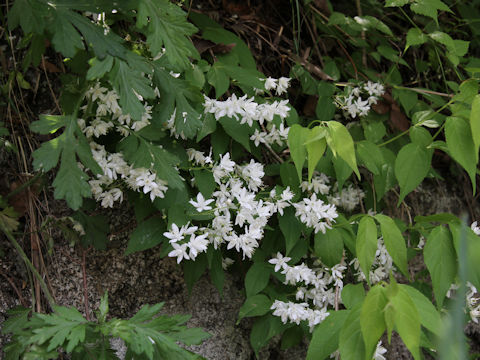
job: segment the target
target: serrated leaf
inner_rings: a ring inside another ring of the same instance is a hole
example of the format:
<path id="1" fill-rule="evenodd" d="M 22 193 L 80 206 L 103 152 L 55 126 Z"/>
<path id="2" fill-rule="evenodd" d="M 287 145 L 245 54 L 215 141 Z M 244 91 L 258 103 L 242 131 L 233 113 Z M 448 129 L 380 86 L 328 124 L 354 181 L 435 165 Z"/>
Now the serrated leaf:
<path id="1" fill-rule="evenodd" d="M 270 311 L 270 308 L 272 304 L 272 300 L 270 300 L 266 295 L 258 294 L 247 298 L 245 302 L 242 306 L 239 311 L 238 319 L 239 321 L 245 317 L 261 316 L 265 314 Z"/>
<path id="2" fill-rule="evenodd" d="M 382 335 L 386 329 L 386 325 L 383 312 L 387 303 L 387 299 L 384 287 L 377 285 L 371 288 L 362 304 L 360 319 L 361 330 L 365 344 L 365 359 L 369 359 L 373 356 L 376 346 Z"/>
<path id="3" fill-rule="evenodd" d="M 165 49 L 165 53 L 171 64 L 179 69 L 186 69 L 190 64 L 189 57 L 199 58 L 199 55 L 189 38 L 190 35 L 194 34 L 197 30 L 195 26 L 187 21 L 185 12 L 178 6 L 167 0 L 140 0 L 138 7 L 137 26 L 146 30 L 147 42 L 150 48 L 151 53 L 154 57 Z"/>
<path id="4" fill-rule="evenodd" d="M 119 96 L 121 105 L 123 112 L 131 115 L 132 119 L 137 120 L 141 120 L 142 116 L 145 112 L 144 106 L 137 96 L 136 93 L 147 99 L 151 99 L 155 97 L 155 94 L 148 79 L 132 68 L 124 61 L 116 58 L 113 66 L 108 75 L 112 84 Z"/>
<path id="5" fill-rule="evenodd" d="M 163 234 L 166 230 L 165 222 L 161 218 L 157 217 L 154 217 L 141 222 L 133 232 L 130 237 L 125 254 L 126 255 L 132 254 L 132 253 L 149 249 L 161 243 L 166 239 Z"/>
<path id="6" fill-rule="evenodd" d="M 356 251 L 360 266 L 368 281 L 369 281 L 369 275 L 371 267 L 375 258 L 375 254 L 377 249 L 378 244 L 377 233 L 377 228 L 375 223 L 373 219 L 368 216 L 364 216 L 360 221 L 358 228 L 356 243 Z"/>
<path id="7" fill-rule="evenodd" d="M 53 134 L 59 129 L 65 126 L 68 122 L 68 117 L 59 115 L 40 115 L 39 118 L 40 120 L 32 122 L 30 125 L 30 129 L 34 132 L 41 134 Z"/>
<path id="8" fill-rule="evenodd" d="M 410 6 L 410 9 L 415 13 L 432 18 L 438 25 L 438 10 L 447 11 L 452 12 L 446 4 L 439 0 L 415 0 Z"/>
<path id="9" fill-rule="evenodd" d="M 360 174 L 358 170 L 356 161 L 354 145 L 353 140 L 350 134 L 344 125 L 336 121 L 328 121 L 327 123 L 329 131 L 327 138 L 327 142 L 335 157 L 339 156 L 348 164 L 355 173 L 360 180 Z"/>
<path id="10" fill-rule="evenodd" d="M 435 31 L 429 34 L 428 35 L 428 36 L 439 43 L 444 45 L 447 49 L 448 51 L 452 51 L 452 49 L 454 53 L 456 50 L 453 40 L 449 35 L 443 32 L 439 31 Z"/>
<path id="11" fill-rule="evenodd" d="M 431 277 L 436 301 L 439 308 L 441 308 L 446 294 L 451 285 L 454 281 L 457 267 L 456 260 L 456 256 L 452 241 L 452 237 L 448 229 L 442 226 L 435 227 L 428 237 L 423 252 L 424 260 Z"/>
<path id="12" fill-rule="evenodd" d="M 290 149 L 291 156 L 294 162 L 297 171 L 298 179 L 302 182 L 302 173 L 303 165 L 305 161 L 307 152 L 305 144 L 308 140 L 309 136 L 309 130 L 297 124 L 293 124 L 295 125 L 291 126 L 288 135 L 288 145 Z"/>
<path id="13" fill-rule="evenodd" d="M 13 5 L 8 13 L 8 28 L 10 32 L 19 25 L 21 26 L 25 34 L 33 32 L 38 34 L 42 33 L 46 25 L 44 17 L 48 14 L 50 7 L 40 2 L 31 0 L 18 0 L 13 3 Z"/>
<path id="14" fill-rule="evenodd" d="M 103 77 L 104 75 L 110 71 L 113 65 L 114 58 L 111 56 L 107 56 L 102 60 L 101 60 L 97 58 L 93 58 L 89 61 L 90 67 L 88 71 L 86 76 L 87 80 L 99 79 Z"/>
<path id="15" fill-rule="evenodd" d="M 245 287 L 247 298 L 257 294 L 265 288 L 268 284 L 271 270 L 269 266 L 265 263 L 261 262 L 257 262 L 252 265 L 248 271 L 245 277 Z"/>
<path id="16" fill-rule="evenodd" d="M 392 218 L 382 214 L 375 215 L 375 219 L 380 223 L 383 239 L 388 252 L 392 258 L 394 263 L 403 274 L 408 278 L 409 274 L 407 268 L 407 250 L 406 246 L 405 241 L 401 232 Z"/>
<path id="17" fill-rule="evenodd" d="M 412 28 L 407 32 L 406 41 L 406 48 L 410 47 L 411 46 L 415 46 L 424 44 L 428 39 L 426 34 L 422 32 L 419 28 Z"/>
<path id="18" fill-rule="evenodd" d="M 321 259 L 323 263 L 330 267 L 340 263 L 343 255 L 344 244 L 343 243 L 343 233 L 335 228 L 327 230 L 325 234 L 321 232 L 315 234 L 314 242 L 314 249 L 315 255 Z"/>
<path id="19" fill-rule="evenodd" d="M 82 38 L 78 32 L 69 20 L 65 10 L 57 10 L 55 15 L 55 19 L 53 22 L 53 33 L 52 42 L 54 46 L 57 51 L 62 53 L 66 57 L 73 57 L 78 50 L 84 50 L 84 44 Z"/>
<path id="20" fill-rule="evenodd" d="M 449 150 L 449 154 L 466 170 L 470 177 L 472 183 L 472 187 L 474 194 L 476 187 L 476 174 L 478 159 L 478 148 L 476 148 L 474 143 L 471 128 L 467 122 L 463 118 L 457 117 L 448 117 L 445 124 L 445 132 L 446 142 Z"/>
<path id="21" fill-rule="evenodd" d="M 433 152 L 417 144 L 412 143 L 405 145 L 399 152 L 395 164 L 395 175 L 400 186 L 400 196 L 398 202 L 399 205 L 408 193 L 409 193 L 417 187 L 427 175 L 430 169 L 431 160 Z"/>
<path id="22" fill-rule="evenodd" d="M 331 311 L 329 316 L 315 328 L 308 349 L 306 360 L 322 360 L 326 358 L 338 348 L 339 338 L 339 334 L 350 312 L 347 310 L 340 310 L 338 311 Z"/>

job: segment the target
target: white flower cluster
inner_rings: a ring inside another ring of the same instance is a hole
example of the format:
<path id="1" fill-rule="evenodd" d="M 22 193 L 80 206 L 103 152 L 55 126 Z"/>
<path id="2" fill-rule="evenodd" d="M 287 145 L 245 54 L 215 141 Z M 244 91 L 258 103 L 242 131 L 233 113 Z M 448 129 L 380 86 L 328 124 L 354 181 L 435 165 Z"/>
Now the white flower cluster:
<path id="1" fill-rule="evenodd" d="M 315 193 L 309 198 L 305 198 L 301 201 L 293 204 L 296 210 L 296 216 L 299 217 L 300 221 L 309 227 L 313 227 L 315 232 L 316 233 L 320 232 L 325 233 L 327 229 L 331 229 L 331 225 L 338 216 L 335 205 L 324 203 L 322 199 L 317 199 L 317 195 Z"/>
<path id="2" fill-rule="evenodd" d="M 478 324 L 480 319 L 480 294 L 474 285 L 467 281 L 466 284 L 467 289 L 466 296 L 466 304 L 472 321 Z M 455 283 L 451 285 L 451 286 L 446 295 L 448 298 L 452 298 L 454 296 L 455 292 L 461 285 Z"/>
<path id="3" fill-rule="evenodd" d="M 356 207 L 356 206 L 360 204 L 362 200 L 365 196 L 365 194 L 361 188 L 355 188 L 350 184 L 347 188 L 343 188 L 339 193 L 338 191 L 332 196 L 328 196 L 328 201 L 335 205 L 340 207 L 349 212 L 353 211 Z M 336 190 L 338 184 L 336 184 L 333 190 Z"/>
<path id="4" fill-rule="evenodd" d="M 318 260 L 314 264 L 320 265 L 313 270 L 303 263 L 295 266 L 289 266 L 288 263 L 292 258 L 285 257 L 279 252 L 276 256 L 268 261 L 275 266 L 275 271 L 285 275 L 285 284 L 294 285 L 302 285 L 297 287 L 296 300 L 303 300 L 303 303 L 285 302 L 276 300 L 271 308 L 274 316 L 280 316 L 283 323 L 289 321 L 298 324 L 302 321 L 308 321 L 311 332 L 315 326 L 320 323 L 329 315 L 326 307 L 335 305 L 335 287 L 340 291 L 343 287 L 343 273 L 346 267 L 343 263 L 338 264 L 331 268 L 325 267 Z"/>
<path id="5" fill-rule="evenodd" d="M 146 102 L 144 105 L 145 111 L 142 116 L 141 120 L 136 121 L 132 121 L 131 116 L 123 113 L 118 103 L 119 98 L 118 94 L 114 91 L 101 86 L 100 82 L 98 82 L 86 92 L 86 98 L 91 101 L 91 104 L 87 104 L 81 107 L 87 117 L 94 116 L 94 119 L 87 124 L 84 119 L 78 119 L 78 125 L 85 134 L 87 138 L 104 136 L 113 128 L 123 136 L 125 137 L 129 135 L 129 129 L 138 131 L 150 124 L 152 109 Z M 139 95 L 136 96 L 142 101 L 144 99 Z M 91 110 L 95 113 L 90 114 Z"/>
<path id="6" fill-rule="evenodd" d="M 89 183 L 92 193 L 96 201 L 100 202 L 103 208 L 112 207 L 116 201 L 123 202 L 123 193 L 120 187 L 114 185 L 121 186 L 117 180 L 123 179 L 126 184 L 133 190 L 137 191 L 141 191 L 146 194 L 150 194 L 151 201 L 158 197 L 162 199 L 168 188 L 166 182 L 156 177 L 156 174 L 145 168 L 134 168 L 126 163 L 121 153 L 108 153 L 103 146 L 91 141 L 90 145 L 93 157 L 103 171 L 103 174 L 98 175 L 96 179 L 90 180 Z"/>
<path id="7" fill-rule="evenodd" d="M 471 224 L 471 228 L 474 232 L 475 234 L 480 236 L 480 226 L 477 226 L 477 221 L 476 221 Z"/>
<path id="8" fill-rule="evenodd" d="M 346 188 L 344 188 L 340 191 L 338 191 L 338 182 L 332 188 L 329 184 L 330 180 L 326 174 L 315 172 L 310 182 L 304 181 L 299 185 L 304 192 L 309 191 L 317 194 L 326 195 L 328 202 L 347 211 L 351 212 L 361 202 L 365 195 L 363 191 L 359 188 L 354 188 L 351 184 Z"/>
<path id="9" fill-rule="evenodd" d="M 279 196 L 273 190 L 266 199 L 258 199 L 258 192 L 263 186 L 262 179 L 264 175 L 263 165 L 252 160 L 247 164 L 240 166 L 230 159 L 230 154 L 226 152 L 212 167 L 213 176 L 219 188 L 213 194 L 213 199 L 205 199 L 202 194 L 198 193 L 195 200 L 190 200 L 190 204 L 199 212 L 211 211 L 214 217 L 209 227 L 191 227 L 187 229 L 196 228 L 190 236 L 201 237 L 217 248 L 225 243 L 228 249 L 234 248 L 238 251 L 243 253 L 243 257 L 251 258 L 264 234 L 264 229 L 270 217 L 277 211 L 283 215 L 283 209 L 291 205 L 290 201 L 294 195 L 287 187 Z M 191 254 L 186 251 L 191 248 L 185 240 L 177 236 L 175 230 L 179 226 L 172 224 L 172 229 L 164 234 L 171 242 L 175 249 L 168 255 L 177 257 L 177 261 L 192 258 Z M 191 160 L 198 164 L 208 164 L 212 163 L 210 155 L 207 156 L 196 150 L 190 148 L 187 152 Z M 206 251 L 207 247 L 198 248 L 198 252 Z"/>
<path id="10" fill-rule="evenodd" d="M 375 258 L 370 271 L 369 276 L 370 283 L 375 284 L 387 278 L 388 278 L 390 272 L 393 268 L 393 261 L 384 244 L 383 238 L 381 236 L 378 240 L 377 251 L 376 249 Z M 357 281 L 361 282 L 366 280 L 366 276 L 360 268 L 358 258 L 354 258 L 350 263 L 350 265 L 353 264 L 356 271 Z"/>
<path id="11" fill-rule="evenodd" d="M 247 124 L 251 127 L 254 121 L 262 125 L 266 122 L 269 123 L 273 121 L 275 115 L 278 115 L 282 120 L 286 118 L 290 110 L 288 104 L 288 100 L 275 101 L 272 103 L 267 103 L 259 104 L 255 102 L 253 97 L 247 99 L 247 94 L 239 98 L 234 94 L 226 100 L 222 101 L 211 99 L 205 96 L 205 101 L 203 105 L 206 113 L 210 113 L 214 114 L 217 120 L 225 116 L 236 119 L 242 124 Z"/>
<path id="12" fill-rule="evenodd" d="M 266 79 L 260 79 L 261 81 L 265 80 L 264 86 L 267 91 L 273 90 L 277 93 L 275 94 L 279 96 L 287 92 L 287 90 L 290 84 L 289 84 L 291 79 L 290 78 L 282 77 L 278 79 L 272 78 L 273 77 L 269 77 Z"/>
<path id="13" fill-rule="evenodd" d="M 344 94 L 335 96 L 335 102 L 337 106 L 344 111 L 345 116 L 349 116 L 354 119 L 358 116 L 364 116 L 368 114 L 372 105 L 377 103 L 379 98 L 384 94 L 385 90 L 384 86 L 382 84 L 369 81 L 368 82 L 357 87 L 353 88 L 348 87 Z M 362 98 L 362 93 L 369 96 L 364 101 Z"/>
<path id="14" fill-rule="evenodd" d="M 260 131 L 256 128 L 254 134 L 250 138 L 254 143 L 257 148 L 261 143 L 271 146 L 276 143 L 277 145 L 282 146 L 286 144 L 288 137 L 288 133 L 290 129 L 289 127 L 285 127 L 283 123 L 281 123 L 278 129 L 274 123 L 267 131 Z"/>

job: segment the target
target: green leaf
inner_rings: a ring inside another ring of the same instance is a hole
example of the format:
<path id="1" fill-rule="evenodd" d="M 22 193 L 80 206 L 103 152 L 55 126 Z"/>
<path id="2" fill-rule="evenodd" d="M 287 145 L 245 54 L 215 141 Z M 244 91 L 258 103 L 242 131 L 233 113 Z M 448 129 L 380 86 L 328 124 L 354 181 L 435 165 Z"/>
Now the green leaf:
<path id="1" fill-rule="evenodd" d="M 202 194 L 206 199 L 210 198 L 216 186 L 212 171 L 210 171 L 205 169 L 200 170 L 193 170 L 196 185 Z"/>
<path id="2" fill-rule="evenodd" d="M 406 291 L 414 303 L 418 311 L 420 318 L 421 325 L 436 335 L 440 336 L 442 331 L 442 326 L 443 326 L 441 317 L 439 313 L 435 308 L 429 299 L 414 287 L 402 284 L 399 284 L 399 287 Z"/>
<path id="3" fill-rule="evenodd" d="M 13 3 L 13 5 L 8 13 L 8 28 L 10 32 L 19 25 L 21 26 L 25 34 L 33 32 L 38 34 L 42 33 L 45 27 L 45 16 L 49 13 L 50 7 L 40 2 L 33 0 L 18 0 Z"/>
<path id="4" fill-rule="evenodd" d="M 141 0 L 138 5 L 137 26 L 141 29 L 143 28 L 147 38 L 147 43 L 153 56 L 163 52 L 163 47 L 170 64 L 181 70 L 186 69 L 190 64 L 189 57 L 199 58 L 199 54 L 188 37 L 197 31 L 195 26 L 187 21 L 185 12 L 178 6 L 167 0 Z"/>
<path id="5" fill-rule="evenodd" d="M 287 328 L 293 326 L 293 324 L 289 324 L 283 325 L 279 317 L 270 315 L 265 315 L 262 317 L 257 319 L 254 324 L 250 333 L 250 342 L 254 351 L 258 358 L 258 351 L 264 346 L 265 346 L 272 337 L 280 333 Z"/>
<path id="6" fill-rule="evenodd" d="M 215 89 L 216 99 L 220 98 L 228 89 L 230 85 L 230 80 L 229 76 L 225 73 L 225 69 L 221 65 L 219 62 L 216 62 L 210 69 L 207 74 L 208 83 L 212 85 Z"/>
<path id="7" fill-rule="evenodd" d="M 84 44 L 82 38 L 68 17 L 67 11 L 58 9 L 60 10 L 56 10 L 55 19 L 53 22 L 53 32 L 52 43 L 57 51 L 62 53 L 66 57 L 74 57 L 74 56 L 78 50 L 84 50 Z"/>
<path id="8" fill-rule="evenodd" d="M 88 215 L 82 212 L 83 211 L 78 211 L 72 216 L 75 220 L 79 221 L 85 230 L 85 234 L 82 238 L 82 245 L 86 247 L 93 245 L 96 249 L 105 250 L 107 243 L 107 235 L 110 231 L 110 227 L 108 221 L 106 217 L 102 215 Z"/>
<path id="9" fill-rule="evenodd" d="M 268 264 L 261 262 L 257 262 L 252 265 L 248 271 L 245 277 L 245 287 L 247 298 L 257 294 L 265 288 L 268 284 L 271 270 Z"/>
<path id="10" fill-rule="evenodd" d="M 350 311 L 346 310 L 341 310 L 337 311 L 331 311 L 329 316 L 315 328 L 308 349 L 306 360 L 322 360 L 326 358 L 338 348 L 339 336 L 340 331 L 344 325 Z"/>
<path id="11" fill-rule="evenodd" d="M 363 284 L 351 284 L 351 283 L 344 286 L 341 293 L 342 304 L 343 303 L 347 309 L 351 309 L 358 304 L 363 302 L 365 295 L 365 290 Z"/>
<path id="12" fill-rule="evenodd" d="M 209 113 L 205 114 L 202 126 L 197 135 L 197 140 L 196 138 L 197 143 L 201 141 L 204 137 L 215 132 L 216 130 L 217 122 L 213 114 Z"/>
<path id="13" fill-rule="evenodd" d="M 298 179 L 302 182 L 302 173 L 303 165 L 305 161 L 307 152 L 305 144 L 309 139 L 309 135 L 310 133 L 308 129 L 301 126 L 302 125 L 295 124 L 291 126 L 288 135 L 288 145 L 290 149 L 291 156 L 294 162 L 295 166 L 297 170 Z"/>
<path id="14" fill-rule="evenodd" d="M 336 121 L 328 121 L 327 123 L 329 131 L 327 138 L 327 142 L 335 157 L 339 156 L 341 158 L 348 164 L 355 173 L 360 180 L 360 175 L 358 170 L 356 161 L 354 145 L 353 140 L 350 134 L 344 125 Z"/>
<path id="15" fill-rule="evenodd" d="M 407 250 L 405 242 L 401 232 L 393 219 L 385 215 L 377 214 L 374 218 L 380 223 L 383 239 L 388 252 L 392 258 L 394 263 L 403 274 L 408 278 L 409 276 L 407 265 Z"/>
<path id="16" fill-rule="evenodd" d="M 296 172 L 295 166 L 294 165 L 290 163 L 285 162 L 280 165 L 280 175 L 282 182 L 282 183 L 285 187 L 289 186 L 293 189 L 299 188 L 298 187 L 300 183 L 300 182 Z"/>
<path id="17" fill-rule="evenodd" d="M 359 360 L 359 354 L 365 354 L 365 345 L 362 333 L 360 321 L 361 312 L 362 308 L 361 304 L 359 304 L 352 309 L 351 309 L 340 331 L 339 340 L 339 349 L 342 360 Z"/>
<path id="18" fill-rule="evenodd" d="M 75 155 L 75 148 L 70 146 L 65 146 L 63 149 L 60 168 L 53 182 L 53 185 L 55 189 L 54 196 L 57 199 L 65 199 L 69 207 L 75 210 L 79 209 L 83 201 L 83 197 L 90 197 L 91 193 L 90 186 L 87 181 L 88 179 L 88 175 L 78 167 Z"/>
<path id="19" fill-rule="evenodd" d="M 394 315 L 395 328 L 405 344 L 412 354 L 415 360 L 421 359 L 419 348 L 421 331 L 419 314 L 415 304 L 404 287 L 399 287 L 399 291 L 389 300 L 395 310 Z"/>
<path id="20" fill-rule="evenodd" d="M 406 195 L 416 188 L 422 181 L 428 173 L 430 169 L 430 165 L 433 152 L 428 150 L 418 144 L 410 143 L 403 147 L 399 152 L 395 164 L 395 174 L 400 186 L 400 194 L 398 204 L 402 202 Z"/>
<path id="21" fill-rule="evenodd" d="M 315 255 L 321 259 L 323 263 L 330 267 L 340 263 L 343 255 L 344 244 L 343 243 L 343 236 L 342 232 L 335 228 L 327 230 L 325 234 L 321 232 L 315 234 L 315 243 L 314 247 Z"/>
<path id="22" fill-rule="evenodd" d="M 221 118 L 220 117 L 219 121 L 225 131 L 231 138 L 239 143 L 244 146 L 247 151 L 251 152 L 250 143 L 250 127 L 246 124 L 241 124 L 236 119 L 225 116 Z"/>
<path id="23" fill-rule="evenodd" d="M 223 289 L 225 278 L 225 273 L 222 264 L 222 254 L 220 249 L 213 250 L 213 255 L 210 268 L 210 277 L 213 283 L 221 295 L 223 294 Z"/>
<path id="24" fill-rule="evenodd" d="M 456 261 L 456 256 L 452 241 L 452 237 L 448 229 L 443 226 L 438 226 L 432 230 L 432 231 L 428 237 L 423 252 L 424 260 L 431 277 L 436 301 L 439 308 L 441 308 L 446 294 L 455 278 L 457 266 Z"/>
<path id="25" fill-rule="evenodd" d="M 470 177 L 472 184 L 472 189 L 475 194 L 476 186 L 476 174 L 478 159 L 478 150 L 475 146 L 470 126 L 463 118 L 457 117 L 448 117 L 445 124 L 445 130 L 446 142 L 449 150 L 449 154 L 466 170 Z"/>
<path id="26" fill-rule="evenodd" d="M 53 134 L 59 129 L 63 127 L 67 124 L 69 120 L 67 116 L 51 115 L 39 115 L 40 121 L 35 121 L 30 124 L 30 129 L 34 132 L 41 134 Z"/>
<path id="27" fill-rule="evenodd" d="M 315 127 L 310 130 L 306 147 L 308 158 L 308 181 L 311 181 L 314 172 L 317 165 L 324 153 L 326 149 L 326 141 L 325 137 L 317 138 L 325 133 L 325 129 L 322 127 Z"/>
<path id="28" fill-rule="evenodd" d="M 357 143 L 356 146 L 357 146 L 356 150 L 360 163 L 362 164 L 375 175 L 379 175 L 382 166 L 384 162 L 383 156 L 381 151 L 379 147 L 375 144 L 367 140 L 364 140 Z"/>
<path id="29" fill-rule="evenodd" d="M 387 299 L 384 287 L 377 285 L 370 289 L 362 305 L 360 317 L 360 323 L 364 341 L 365 343 L 365 359 L 372 359 L 377 344 L 386 328 L 386 325 L 383 312 L 387 303 Z"/>
<path id="30" fill-rule="evenodd" d="M 448 6 L 440 0 L 415 0 L 410 6 L 410 8 L 414 13 L 429 17 L 433 19 L 438 25 L 438 18 L 437 20 L 438 15 L 437 11 L 439 10 L 452 12 L 451 11 Z"/>
<path id="31" fill-rule="evenodd" d="M 295 211 L 292 206 L 288 208 L 286 210 L 285 208 L 283 217 L 278 214 L 278 219 L 280 228 L 285 239 L 286 251 L 287 256 L 295 246 L 301 236 L 302 229 L 303 227 L 301 223 L 295 215 Z"/>
<path id="32" fill-rule="evenodd" d="M 372 16 L 357 16 L 353 19 L 366 30 L 371 29 L 375 29 L 387 35 L 392 36 L 393 36 L 393 34 L 389 27 L 383 22 L 380 20 Z"/>
<path id="33" fill-rule="evenodd" d="M 439 31 L 435 31 L 427 35 L 429 36 L 429 37 L 446 47 L 448 51 L 452 51 L 455 52 L 455 46 L 452 38 L 447 34 L 443 32 Z"/>
<path id="34" fill-rule="evenodd" d="M 138 226 L 133 232 L 130 237 L 125 254 L 126 255 L 132 254 L 132 253 L 149 249 L 161 243 L 166 239 L 163 234 L 166 230 L 165 222 L 161 218 L 157 217 L 153 217 L 149 219 L 142 222 Z"/>
<path id="35" fill-rule="evenodd" d="M 411 46 L 415 46 L 424 44 L 428 39 L 426 34 L 422 32 L 419 28 L 412 28 L 407 32 L 406 43 L 406 49 Z"/>
<path id="36" fill-rule="evenodd" d="M 353 171 L 349 165 L 342 158 L 338 157 L 333 157 L 332 160 L 333 165 L 338 185 L 338 189 L 341 190 L 346 180 L 352 175 Z"/>
<path id="37" fill-rule="evenodd" d="M 473 100 L 472 107 L 469 120 L 471 132 L 474 144 L 474 153 L 478 156 L 480 145 L 480 95 L 476 95 Z"/>
<path id="38" fill-rule="evenodd" d="M 238 321 L 246 317 L 260 316 L 265 314 L 270 311 L 270 308 L 272 304 L 272 300 L 271 300 L 266 296 L 262 294 L 258 294 L 247 298 L 245 302 L 242 306 L 239 311 L 239 316 Z"/>
<path id="39" fill-rule="evenodd" d="M 91 80 L 98 79 L 102 78 L 104 75 L 110 71 L 113 65 L 114 58 L 111 56 L 107 56 L 102 60 L 101 60 L 97 58 L 93 58 L 89 61 L 90 67 L 88 71 L 86 76 L 87 80 Z"/>
<path id="40" fill-rule="evenodd" d="M 375 258 L 375 254 L 377 249 L 378 244 L 377 233 L 377 228 L 375 223 L 373 219 L 368 216 L 364 216 L 360 221 L 357 234 L 356 245 L 356 249 L 357 257 L 359 261 L 361 269 L 369 282 L 369 276 L 370 270 Z"/>
<path id="41" fill-rule="evenodd" d="M 124 61 L 117 58 L 114 62 L 112 69 L 108 75 L 111 82 L 118 94 L 120 99 L 120 104 L 124 113 L 129 113 L 134 120 L 140 120 L 145 111 L 144 105 L 142 103 L 138 98 L 136 94 L 137 93 L 147 99 L 151 99 L 155 97 L 155 94 L 147 78 L 141 75 L 138 71 L 134 70 Z"/>

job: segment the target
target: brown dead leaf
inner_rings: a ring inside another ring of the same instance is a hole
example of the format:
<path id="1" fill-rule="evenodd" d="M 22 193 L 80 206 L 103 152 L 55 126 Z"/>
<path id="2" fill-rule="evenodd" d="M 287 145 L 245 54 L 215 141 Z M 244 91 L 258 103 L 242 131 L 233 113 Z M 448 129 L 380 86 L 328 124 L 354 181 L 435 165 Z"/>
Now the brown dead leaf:
<path id="1" fill-rule="evenodd" d="M 249 6 L 247 1 L 226 0 L 222 0 L 222 4 L 225 11 L 226 11 L 232 15 L 246 15 L 251 13 L 251 10 Z"/>
<path id="2" fill-rule="evenodd" d="M 308 96 L 304 105 L 303 110 L 304 115 L 308 117 L 314 117 L 316 116 L 316 112 L 315 112 L 318 100 L 318 96 L 313 95 L 309 95 L 311 96 Z"/>
<path id="3" fill-rule="evenodd" d="M 398 105 L 394 102 L 391 106 L 390 117 L 390 124 L 392 128 L 393 129 L 403 131 L 409 130 L 410 124 L 407 118 L 400 109 Z"/>
<path id="4" fill-rule="evenodd" d="M 42 69 L 48 71 L 46 72 L 55 73 L 60 73 L 61 71 L 57 66 L 46 60 L 43 60 L 40 65 Z"/>
<path id="5" fill-rule="evenodd" d="M 216 54 L 225 54 L 230 52 L 236 45 L 235 43 L 229 44 L 223 44 L 221 43 L 217 44 L 211 41 L 199 38 L 195 38 L 194 40 L 193 38 L 193 43 L 198 52 L 201 54 L 209 50 Z"/>
<path id="6" fill-rule="evenodd" d="M 391 105 L 384 101 L 378 101 L 377 104 L 373 104 L 372 107 L 373 110 L 377 113 L 381 115 L 383 115 L 389 112 L 391 108 Z"/>

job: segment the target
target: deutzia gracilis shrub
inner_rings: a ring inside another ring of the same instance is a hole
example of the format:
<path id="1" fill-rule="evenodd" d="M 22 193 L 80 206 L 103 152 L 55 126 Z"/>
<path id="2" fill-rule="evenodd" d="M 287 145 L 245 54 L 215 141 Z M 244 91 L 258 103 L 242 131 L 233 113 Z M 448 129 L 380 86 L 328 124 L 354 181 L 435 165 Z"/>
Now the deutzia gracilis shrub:
<path id="1" fill-rule="evenodd" d="M 280 337 L 282 349 L 308 341 L 307 359 L 339 358 L 346 360 L 387 358 L 393 330 L 398 334 L 415 360 L 430 357 L 461 358 L 466 346 L 461 335 L 466 321 L 479 321 L 480 257 L 479 230 L 475 221 L 470 228 L 454 214 L 416 214 L 410 201 L 423 181 L 463 181 L 466 194 L 476 197 L 480 138 L 480 112 L 478 43 L 469 5 L 462 2 L 421 0 L 360 2 L 357 9 L 328 1 L 324 10 L 315 2 L 298 3 L 292 9 L 293 33 L 282 26 L 264 39 L 281 61 L 276 77 L 268 73 L 268 62 L 259 67 L 246 42 L 205 15 L 202 10 L 166 0 L 109 3 L 104 1 L 69 3 L 16 0 L 8 13 L 8 31 L 24 31 L 25 67 L 38 65 L 47 44 L 62 56 L 66 73 L 62 77 L 61 114 L 42 115 L 29 125 L 32 131 L 49 137 L 33 153 L 33 168 L 39 173 L 53 171 L 56 177 L 50 185 L 56 199 L 64 199 L 73 212 L 68 223 L 81 245 L 107 249 L 109 226 L 101 209 L 123 206 L 133 210 L 135 226 L 126 245 L 125 255 L 159 246 L 161 255 L 171 257 L 182 267 L 188 289 L 206 273 L 221 294 L 228 271 L 242 280 L 245 299 L 237 319 L 253 318 L 250 341 L 255 356 L 271 339 Z M 19 335 L 26 327 L 39 334 L 51 318 L 40 316 L 44 324 L 22 325 L 13 341 L 34 346 Z M 138 358 L 155 358 L 150 343 L 141 343 Z M 148 310 L 141 324 L 160 323 Z M 311 47 L 303 36 L 308 33 L 316 34 Z M 18 70 L 11 78 L 22 84 Z M 389 215 L 402 213 L 401 219 Z"/>

